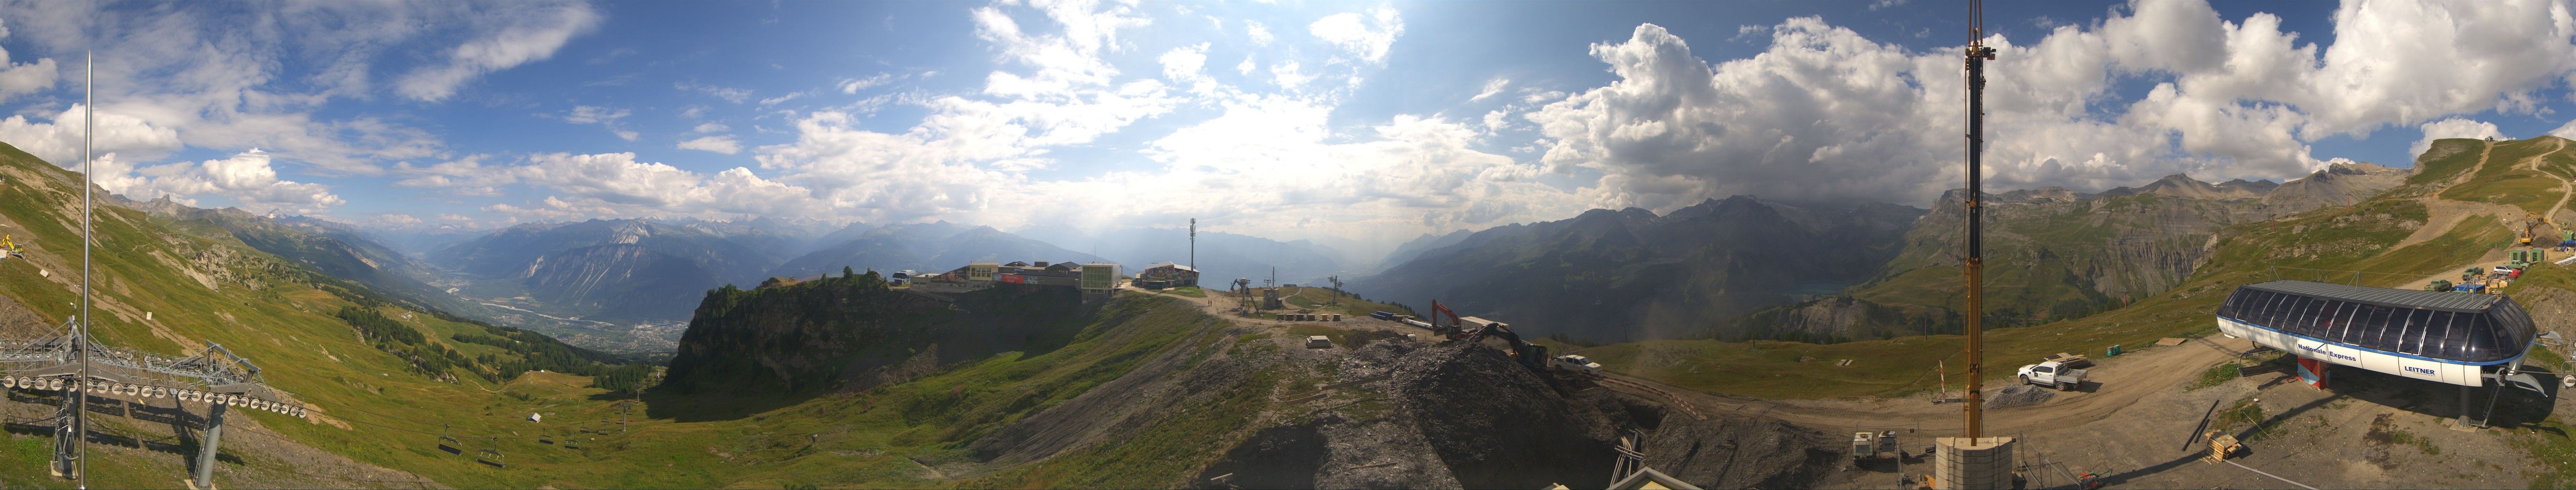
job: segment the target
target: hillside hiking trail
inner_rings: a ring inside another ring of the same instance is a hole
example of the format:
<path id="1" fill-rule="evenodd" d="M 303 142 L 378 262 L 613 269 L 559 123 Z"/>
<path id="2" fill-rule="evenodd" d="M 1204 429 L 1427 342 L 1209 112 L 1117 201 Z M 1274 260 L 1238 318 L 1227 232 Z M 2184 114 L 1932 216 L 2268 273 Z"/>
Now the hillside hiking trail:
<path id="1" fill-rule="evenodd" d="M 2546 212 L 2542 214 L 2545 219 L 2554 225 L 2559 222 L 2556 218 L 2558 212 L 2563 209 L 2571 196 L 2576 196 L 2576 182 L 2572 182 L 2567 178 L 2541 168 L 2540 164 L 2546 156 L 2562 152 L 2567 144 L 2561 139 L 2551 151 L 2528 159 L 2533 170 L 2562 181 L 2562 197 Z"/>
<path id="2" fill-rule="evenodd" d="M 2390 248 L 2401 248 L 2429 241 L 2447 233 L 2471 215 L 2490 214 L 2505 220 L 2527 212 L 2516 206 L 2492 203 L 2461 201 L 2440 198 L 2439 194 L 2487 165 L 2495 143 L 2489 142 L 2481 153 L 2478 163 L 2462 176 L 2416 199 L 2427 207 L 2428 217 L 2425 225 Z M 2576 193 L 2576 185 L 2568 184 L 2569 180 L 2539 167 L 2546 157 L 2565 151 L 2566 143 L 2560 140 L 2550 151 L 2522 159 L 2514 164 L 2562 180 L 2562 198 L 2544 216 L 2555 222 L 2555 215 L 2569 200 L 2569 196 Z"/>
<path id="3" fill-rule="evenodd" d="M 1986 434 L 2039 433 L 2077 426 L 2110 417 L 2148 397 L 2170 393 L 2199 376 L 2208 367 L 2253 347 L 2250 341 L 2219 336 L 2191 341 L 2179 346 L 2155 348 L 2096 361 L 2083 388 L 2059 393 L 2047 402 L 2022 407 L 1986 408 L 1985 430 Z M 1902 427 L 1935 432 L 1962 430 L 1962 404 L 1931 404 L 1916 396 L 1871 400 L 1772 400 L 1707 393 L 1617 374 L 1608 375 L 1623 381 L 1657 387 L 1679 395 L 1709 415 L 1765 415 L 1800 425 L 1822 429 Z M 1989 402 L 2004 389 L 2017 384 L 2011 377 L 1987 381 L 1984 391 Z M 1990 370 L 2007 372 L 2019 366 L 2019 361 L 1989 358 Z M 1605 385 L 1625 392 L 1633 389 L 1616 385 Z"/>
<path id="4" fill-rule="evenodd" d="M 2510 214 L 2496 214 L 2504 210 L 2510 210 L 2511 206 L 2486 203 L 2455 201 L 2439 198 L 2439 194 L 2469 176 L 2487 164 L 2495 143 L 2490 141 L 2484 143 L 2478 163 L 2460 177 L 2456 177 L 2416 199 L 2427 208 L 2428 218 L 2423 226 L 2390 248 L 2395 249 L 2422 243 L 2441 236 L 2472 214 L 2495 214 L 2500 217 Z"/>
<path id="5" fill-rule="evenodd" d="M 2454 227 L 2474 215 L 2490 215 L 2500 220 L 2509 221 L 2525 211 L 2516 206 L 2488 203 L 2448 200 L 2429 195 L 2418 200 L 2427 205 L 2429 213 L 2427 224 L 2391 248 L 2395 249 L 2421 243 L 2446 234 Z M 2556 142 L 2552 150 L 2516 162 L 2516 167 L 2524 167 L 2562 181 L 2562 197 L 2542 216 L 2554 217 L 2576 193 L 2576 182 L 2539 167 L 2546 157 L 2566 150 L 2566 142 Z M 2418 278 L 2396 287 L 2403 289 L 2424 289 L 2438 280 L 2457 278 L 2456 270 L 2467 268 L 2487 269 L 2508 264 L 2509 260 L 2503 250 L 2495 250 L 2462 267 L 2446 268 L 2442 272 Z M 2549 222 L 2564 229 L 2566 225 L 2551 217 Z M 2487 164 L 2486 155 L 2482 153 L 2479 166 Z M 2547 237 L 2534 237 L 2536 245 Z"/>

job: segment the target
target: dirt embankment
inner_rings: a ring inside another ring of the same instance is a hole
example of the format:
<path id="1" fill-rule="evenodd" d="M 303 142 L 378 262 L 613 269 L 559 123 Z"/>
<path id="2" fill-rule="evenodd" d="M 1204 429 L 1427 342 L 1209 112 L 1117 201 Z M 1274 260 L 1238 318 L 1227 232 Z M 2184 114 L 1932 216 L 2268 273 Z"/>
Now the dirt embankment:
<path id="1" fill-rule="evenodd" d="M 1575 488 L 1606 487 L 1617 454 L 1613 447 L 1622 429 L 1638 429 L 1645 435 L 1648 466 L 1706 487 L 1801 487 L 1831 472 L 1842 456 L 1824 433 L 1764 417 L 1717 417 L 1702 421 L 1655 401 L 1605 389 L 1587 380 L 1527 370 L 1494 349 L 1461 342 L 1439 343 L 1381 342 L 1354 352 L 1339 365 L 1340 380 L 1375 380 L 1340 389 L 1364 392 L 1259 432 L 1202 472 L 1194 484 L 1205 487 L 1276 488 L 1378 488 L 1401 487 L 1533 488 L 1562 484 Z"/>

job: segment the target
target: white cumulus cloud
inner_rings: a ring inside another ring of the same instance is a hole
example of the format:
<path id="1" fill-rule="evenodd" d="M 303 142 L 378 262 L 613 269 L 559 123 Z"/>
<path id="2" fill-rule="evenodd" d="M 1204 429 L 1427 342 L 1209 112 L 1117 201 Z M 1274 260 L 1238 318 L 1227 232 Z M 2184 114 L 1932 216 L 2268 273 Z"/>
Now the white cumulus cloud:
<path id="1" fill-rule="evenodd" d="M 1267 46 L 1274 41 L 1275 37 L 1264 24 L 1256 21 L 1246 21 L 1246 33 L 1249 40 L 1256 46 Z"/>
<path id="2" fill-rule="evenodd" d="M 843 94 L 855 94 L 859 91 L 887 84 L 894 79 L 893 75 L 886 73 L 880 73 L 874 76 L 859 78 L 849 78 L 841 80 L 836 86 Z"/>
<path id="3" fill-rule="evenodd" d="M 2432 141 L 2445 138 L 2500 139 L 2507 139 L 2495 124 L 2456 117 L 2423 124 L 2418 127 L 2424 136 L 2411 146 L 2409 154 L 2420 155 L 2428 149 Z"/>
<path id="4" fill-rule="evenodd" d="M 1404 28 L 1397 10 L 1377 7 L 1368 11 L 1366 16 L 1348 12 L 1326 16 L 1309 25 L 1310 33 L 1351 53 L 1369 64 L 1382 64 L 1395 40 L 1403 33 Z"/>
<path id="5" fill-rule="evenodd" d="M 726 154 L 734 154 L 740 151 L 742 145 L 730 135 L 718 135 L 696 138 L 682 141 L 677 144 L 677 148 L 705 151 Z"/>
<path id="6" fill-rule="evenodd" d="M 1502 78 L 1497 78 L 1487 82 L 1480 91 L 1480 92 L 1469 99 L 1472 102 L 1485 100 L 1501 93 L 1509 86 L 1510 80 Z"/>
<path id="7" fill-rule="evenodd" d="M 2200 1 L 2142 1 L 2093 25 L 2060 24 L 2038 39 L 1987 38 L 2000 54 L 1990 63 L 1988 185 L 2000 188 L 2063 186 L 2091 192 L 2181 172 L 2203 179 L 2295 177 L 2329 163 L 2313 155 L 2312 140 L 2393 125 L 2421 126 L 2428 133 L 2478 129 L 2476 121 L 2438 119 L 2483 111 L 2534 111 L 2535 93 L 2576 71 L 2576 25 L 2561 4 L 2486 2 L 2352 2 L 2337 10 L 2333 45 L 2302 44 L 2270 13 L 2226 20 Z M 1712 62 L 1698 58 L 1681 38 L 1649 23 L 1625 41 L 1597 44 L 1591 51 L 1619 78 L 1607 86 L 1582 90 L 1525 115 L 1542 133 L 1542 160 L 1552 172 L 1598 175 L 1611 204 L 1663 209 L 1730 194 L 1825 202 L 1891 201 L 1918 204 L 1959 183 L 1959 152 L 1925 150 L 1960 147 L 1964 110 L 1956 47 L 1917 51 L 1871 39 L 1813 17 L 1791 19 L 1763 30 L 1771 41 L 1759 56 Z M 2142 77 L 2149 85 L 2143 96 L 2126 100 L 2111 87 L 2121 77 Z"/>
<path id="8" fill-rule="evenodd" d="M 436 102 L 453 96 L 461 85 L 475 76 L 549 58 L 573 37 L 592 31 L 602 21 L 601 16 L 586 3 L 566 3 L 532 12 L 521 11 L 494 18 L 512 23 L 489 36 L 468 42 L 451 50 L 444 64 L 417 69 L 404 76 L 399 83 L 397 91 L 407 97 L 417 100 Z"/>
<path id="9" fill-rule="evenodd" d="M 186 204 L 197 205 L 201 197 L 228 197 L 235 205 L 252 211 L 285 210 L 301 213 L 317 213 L 346 202 L 325 185 L 282 180 L 272 166 L 269 155 L 255 148 L 228 158 L 191 163 L 183 162 L 135 167 L 115 160 L 114 155 L 102 156 L 96 167 L 98 185 L 106 190 L 137 199 L 149 199 L 167 196 Z"/>

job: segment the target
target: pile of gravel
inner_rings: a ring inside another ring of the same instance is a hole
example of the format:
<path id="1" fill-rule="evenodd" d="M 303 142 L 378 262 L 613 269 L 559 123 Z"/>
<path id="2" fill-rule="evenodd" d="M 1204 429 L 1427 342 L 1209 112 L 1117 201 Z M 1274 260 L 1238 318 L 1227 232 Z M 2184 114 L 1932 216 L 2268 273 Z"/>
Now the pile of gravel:
<path id="1" fill-rule="evenodd" d="M 2029 385 L 2016 385 L 2003 388 L 1997 395 L 1985 402 L 1984 407 L 1991 409 L 2009 408 L 2038 405 L 2046 402 L 2053 398 L 2056 392 L 2051 390 Z"/>

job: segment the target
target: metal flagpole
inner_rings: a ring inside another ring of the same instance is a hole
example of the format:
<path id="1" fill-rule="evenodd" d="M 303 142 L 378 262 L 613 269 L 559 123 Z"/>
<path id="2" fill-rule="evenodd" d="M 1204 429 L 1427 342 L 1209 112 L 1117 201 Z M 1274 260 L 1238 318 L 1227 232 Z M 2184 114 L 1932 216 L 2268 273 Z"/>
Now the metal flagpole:
<path id="1" fill-rule="evenodd" d="M 92 184 L 94 132 L 94 53 L 85 53 L 83 194 L 84 198 L 82 294 L 79 318 L 73 333 L 73 351 L 81 366 L 76 382 L 86 388 L 92 375 L 89 351 L 89 328 L 91 321 L 91 249 L 94 242 Z M 80 483 L 79 488 L 86 489 L 85 473 L 86 463 L 86 406 L 87 390 L 72 391 L 77 400 L 75 413 L 77 452 L 73 462 L 76 466 L 73 478 Z"/>

